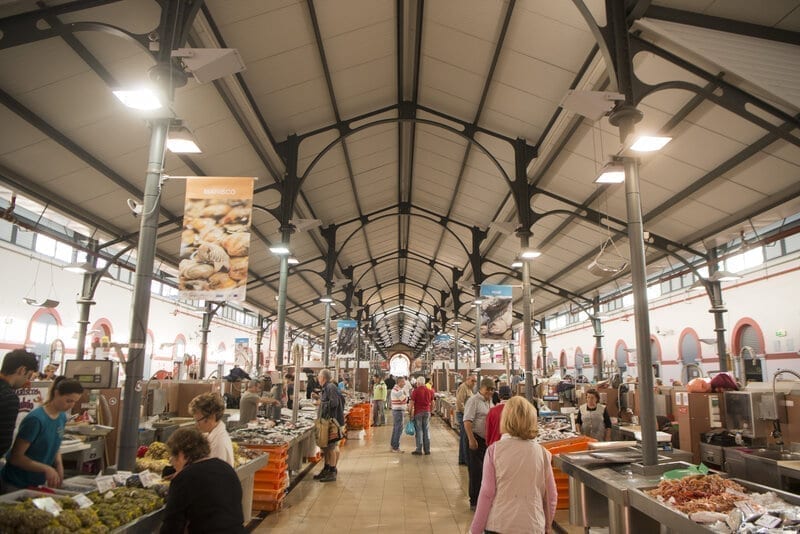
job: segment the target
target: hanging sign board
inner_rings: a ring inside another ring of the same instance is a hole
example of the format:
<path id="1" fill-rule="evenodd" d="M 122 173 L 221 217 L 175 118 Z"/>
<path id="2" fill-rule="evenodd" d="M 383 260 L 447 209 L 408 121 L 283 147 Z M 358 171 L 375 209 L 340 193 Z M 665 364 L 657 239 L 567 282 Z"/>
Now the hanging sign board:
<path id="1" fill-rule="evenodd" d="M 439 334 L 434 337 L 432 345 L 433 351 L 433 356 L 435 360 L 445 360 L 449 361 L 453 359 L 454 352 L 454 340 L 449 334 Z"/>
<path id="2" fill-rule="evenodd" d="M 504 285 L 487 285 L 483 284 L 480 293 L 483 302 L 480 304 L 481 322 L 480 332 L 481 336 L 481 343 L 490 344 L 499 341 L 510 341 L 512 337 L 512 286 Z"/>
<path id="3" fill-rule="evenodd" d="M 180 252 L 179 277 L 180 298 L 194 300 L 223 301 L 244 301 L 247 281 L 254 177 L 193 177 L 186 180 L 186 194 Z"/>
<path id="4" fill-rule="evenodd" d="M 337 320 L 337 349 L 336 353 L 338 358 L 354 358 L 356 349 L 357 339 L 357 322 L 354 320 Z"/>

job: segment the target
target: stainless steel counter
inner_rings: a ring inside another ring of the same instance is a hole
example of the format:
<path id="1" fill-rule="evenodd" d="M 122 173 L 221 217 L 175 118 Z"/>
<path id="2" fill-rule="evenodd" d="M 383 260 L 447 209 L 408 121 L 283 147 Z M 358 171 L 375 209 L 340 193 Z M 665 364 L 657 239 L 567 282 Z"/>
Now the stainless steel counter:
<path id="1" fill-rule="evenodd" d="M 634 532 L 659 532 L 660 526 L 658 520 L 633 507 L 630 500 L 631 489 L 656 487 L 663 472 L 677 468 L 688 467 L 688 462 L 678 461 L 667 453 L 659 455 L 659 465 L 637 470 L 637 464 L 616 464 L 602 465 L 590 450 L 586 452 L 560 455 L 555 458 L 554 465 L 570 476 L 570 523 L 585 527 L 608 527 L 611 534 L 628 534 Z M 616 450 L 621 453 L 630 454 L 639 450 L 631 446 L 630 448 Z M 679 457 L 685 458 L 685 453 L 677 450 Z"/>

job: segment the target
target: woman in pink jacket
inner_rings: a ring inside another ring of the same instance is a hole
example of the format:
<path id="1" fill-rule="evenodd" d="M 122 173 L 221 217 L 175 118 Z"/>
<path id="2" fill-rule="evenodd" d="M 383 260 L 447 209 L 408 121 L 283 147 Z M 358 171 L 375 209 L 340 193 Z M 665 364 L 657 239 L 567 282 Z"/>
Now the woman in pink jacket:
<path id="1" fill-rule="evenodd" d="M 532 440 L 537 433 L 537 416 L 533 405 L 521 396 L 514 396 L 507 402 L 503 411 L 500 424 L 502 438 L 487 449 L 483 469 L 483 479 L 476 510 L 470 530 L 471 534 L 478 534 L 495 532 L 510 534 L 550 533 L 557 504 L 557 491 L 551 464 L 551 454 Z"/>

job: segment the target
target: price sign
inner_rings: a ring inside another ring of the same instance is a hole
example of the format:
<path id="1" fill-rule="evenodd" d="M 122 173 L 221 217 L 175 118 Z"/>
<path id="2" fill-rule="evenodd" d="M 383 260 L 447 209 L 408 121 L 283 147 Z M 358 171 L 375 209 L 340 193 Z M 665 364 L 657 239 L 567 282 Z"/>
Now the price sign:
<path id="1" fill-rule="evenodd" d="M 55 516 L 57 516 L 61 513 L 62 509 L 60 505 L 51 497 L 44 497 L 40 498 L 32 499 L 32 502 L 36 508 L 47 512 Z"/>
<path id="2" fill-rule="evenodd" d="M 114 479 L 114 476 L 98 476 L 95 480 L 97 488 L 100 493 L 104 493 L 116 487 L 117 486 Z"/>
<path id="3" fill-rule="evenodd" d="M 161 477 L 147 470 L 139 473 L 139 477 L 140 481 L 145 488 L 149 488 L 160 483 Z"/>
<path id="4" fill-rule="evenodd" d="M 92 507 L 93 503 L 85 494 L 81 493 L 73 496 L 72 498 L 78 505 L 82 509 Z"/>

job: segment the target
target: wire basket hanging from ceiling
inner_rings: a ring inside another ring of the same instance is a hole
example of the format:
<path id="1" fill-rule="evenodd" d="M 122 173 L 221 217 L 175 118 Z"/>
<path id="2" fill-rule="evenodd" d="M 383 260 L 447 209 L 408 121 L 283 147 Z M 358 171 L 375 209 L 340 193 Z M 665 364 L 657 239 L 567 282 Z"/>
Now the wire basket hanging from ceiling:
<path id="1" fill-rule="evenodd" d="M 587 269 L 593 274 L 600 277 L 617 274 L 623 272 L 628 266 L 628 261 L 621 253 L 610 235 L 602 244 L 598 253 L 593 260 L 587 265 Z"/>

